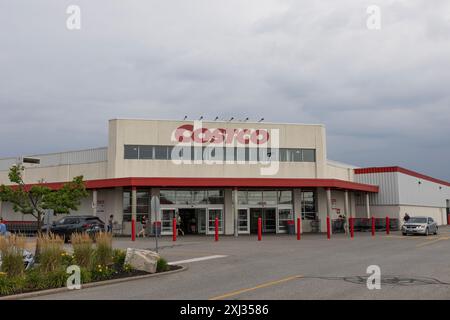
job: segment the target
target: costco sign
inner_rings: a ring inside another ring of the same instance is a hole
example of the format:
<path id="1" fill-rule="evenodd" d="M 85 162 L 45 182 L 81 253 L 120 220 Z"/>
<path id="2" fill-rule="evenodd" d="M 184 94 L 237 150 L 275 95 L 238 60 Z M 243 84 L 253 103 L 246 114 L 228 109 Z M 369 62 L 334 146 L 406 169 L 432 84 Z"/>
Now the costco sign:
<path id="1" fill-rule="evenodd" d="M 261 145 L 265 144 L 269 141 L 270 137 L 268 130 L 264 129 L 231 129 L 219 128 L 209 129 L 205 127 L 199 126 L 198 127 L 191 124 L 186 124 L 177 128 L 174 132 L 174 142 L 183 143 L 216 144 L 239 144 L 246 145 L 250 144 Z"/>

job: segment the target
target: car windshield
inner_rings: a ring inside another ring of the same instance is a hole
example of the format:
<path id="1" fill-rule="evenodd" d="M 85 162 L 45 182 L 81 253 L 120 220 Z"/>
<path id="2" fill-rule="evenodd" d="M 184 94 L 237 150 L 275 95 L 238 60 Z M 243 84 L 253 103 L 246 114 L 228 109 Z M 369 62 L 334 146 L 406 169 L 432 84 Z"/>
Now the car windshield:
<path id="1" fill-rule="evenodd" d="M 427 223 L 427 218 L 416 218 L 412 217 L 414 218 L 410 218 L 408 222 L 411 223 Z"/>

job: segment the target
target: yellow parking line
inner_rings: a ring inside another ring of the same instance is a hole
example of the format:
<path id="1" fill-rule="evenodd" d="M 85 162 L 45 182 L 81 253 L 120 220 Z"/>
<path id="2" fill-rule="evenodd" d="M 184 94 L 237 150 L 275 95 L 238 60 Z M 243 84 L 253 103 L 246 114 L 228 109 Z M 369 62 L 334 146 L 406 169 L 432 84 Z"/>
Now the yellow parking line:
<path id="1" fill-rule="evenodd" d="M 267 282 L 254 287 L 242 289 L 211 298 L 208 300 L 218 300 L 228 298 L 234 296 L 251 291 L 271 286 L 285 282 L 292 280 L 303 278 L 303 276 L 301 275 L 297 275 L 278 280 Z"/>

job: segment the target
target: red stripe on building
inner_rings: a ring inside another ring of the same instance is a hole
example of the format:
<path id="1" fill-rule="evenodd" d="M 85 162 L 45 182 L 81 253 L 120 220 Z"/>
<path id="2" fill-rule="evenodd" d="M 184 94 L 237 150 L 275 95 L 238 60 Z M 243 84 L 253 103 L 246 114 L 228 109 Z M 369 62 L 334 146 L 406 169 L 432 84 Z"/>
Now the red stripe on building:
<path id="1" fill-rule="evenodd" d="M 397 166 L 393 166 L 389 167 L 376 167 L 362 168 L 354 169 L 354 173 L 357 174 L 362 174 L 381 173 L 396 172 L 419 178 L 425 180 L 450 187 L 450 182 L 449 182 L 431 177 L 414 171 L 410 170 Z"/>

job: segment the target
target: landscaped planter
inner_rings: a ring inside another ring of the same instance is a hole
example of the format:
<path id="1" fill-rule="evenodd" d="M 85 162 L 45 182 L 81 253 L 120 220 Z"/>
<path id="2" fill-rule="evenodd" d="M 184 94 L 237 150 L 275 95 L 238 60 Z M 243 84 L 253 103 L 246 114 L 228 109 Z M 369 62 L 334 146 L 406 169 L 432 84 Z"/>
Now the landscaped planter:
<path id="1" fill-rule="evenodd" d="M 149 273 L 137 270 L 131 270 L 127 272 L 118 273 L 114 273 L 108 278 L 94 280 L 89 282 L 81 282 L 81 288 L 84 288 L 93 286 L 104 285 L 119 282 L 143 278 L 160 275 L 166 273 L 171 273 L 177 271 L 182 271 L 183 267 L 174 265 L 169 265 L 168 269 L 164 271 L 160 271 L 155 273 Z M 0 293 L 0 299 L 9 298 L 9 297 L 13 298 L 16 296 L 37 296 L 41 293 L 52 293 L 52 291 L 64 290 L 67 289 L 66 283 L 60 286 L 56 286 L 37 289 L 36 288 L 32 289 L 26 286 L 26 282 L 25 285 L 22 289 L 17 288 L 18 290 L 13 291 L 7 294 Z M 3 282 L 7 276 L 0 273 L 0 286 L 6 282 Z M 9 278 L 9 280 L 13 286 L 15 284 L 20 283 L 20 279 L 13 279 Z M 67 274 L 66 281 L 70 274 Z"/>

